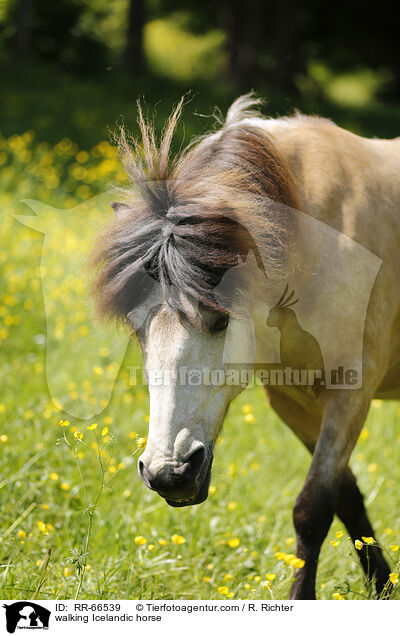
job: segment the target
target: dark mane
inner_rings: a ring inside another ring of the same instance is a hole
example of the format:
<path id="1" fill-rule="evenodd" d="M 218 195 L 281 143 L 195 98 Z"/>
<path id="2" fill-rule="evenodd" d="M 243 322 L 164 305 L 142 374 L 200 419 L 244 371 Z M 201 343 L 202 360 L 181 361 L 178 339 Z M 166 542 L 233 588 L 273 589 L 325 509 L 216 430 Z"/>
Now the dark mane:
<path id="1" fill-rule="evenodd" d="M 244 122 L 244 118 L 260 116 L 254 107 L 260 101 L 248 95 L 237 100 L 229 110 L 226 121 L 220 130 L 201 139 L 174 158 L 170 157 L 171 140 L 182 110 L 182 99 L 169 119 L 159 144 L 155 142 L 154 128 L 144 120 L 140 106 L 138 119 L 142 137 L 141 142 L 128 139 L 124 130 L 120 130 L 119 145 L 121 157 L 133 188 L 123 193 L 124 202 L 118 206 L 116 218 L 99 237 L 94 250 L 92 262 L 97 270 L 94 288 L 99 311 L 105 315 L 123 318 L 144 300 L 154 285 L 161 285 L 165 303 L 178 308 L 180 293 L 213 310 L 223 312 L 229 311 L 228 303 L 216 302 L 214 290 L 226 272 L 245 259 L 251 250 L 266 277 L 276 276 L 283 268 L 286 250 L 291 238 L 292 229 L 285 212 L 285 206 L 296 207 L 294 188 L 287 168 L 268 135 L 260 128 Z"/>

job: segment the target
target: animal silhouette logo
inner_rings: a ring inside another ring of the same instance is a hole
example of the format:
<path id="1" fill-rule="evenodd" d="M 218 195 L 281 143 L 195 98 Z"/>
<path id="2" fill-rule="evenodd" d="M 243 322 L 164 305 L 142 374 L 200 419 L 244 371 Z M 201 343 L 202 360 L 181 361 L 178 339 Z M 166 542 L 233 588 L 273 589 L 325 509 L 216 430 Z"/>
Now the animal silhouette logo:
<path id="1" fill-rule="evenodd" d="M 4 604 L 6 615 L 6 628 L 8 633 L 13 634 L 16 629 L 48 629 L 50 616 L 51 612 L 47 609 L 37 604 L 30 601 L 20 601 L 10 604 Z"/>
<path id="2" fill-rule="evenodd" d="M 382 261 L 356 242 L 333 228 L 305 214 L 290 210 L 300 235 L 289 286 L 301 291 L 301 303 L 297 304 L 288 287 L 283 297 L 271 307 L 276 289 L 266 298 L 256 295 L 251 298 L 253 305 L 257 304 L 257 315 L 271 327 L 270 340 L 259 348 L 251 314 L 244 312 L 228 325 L 223 360 L 227 364 L 277 364 L 281 347 L 280 366 L 299 368 L 325 369 L 326 388 L 360 388 L 362 381 L 362 355 L 365 318 L 372 287 Z M 91 241 L 106 218 L 105 210 L 109 205 L 111 193 L 105 193 L 69 210 L 59 210 L 38 201 L 25 201 L 36 216 L 14 215 L 15 219 L 44 236 L 40 268 L 46 326 L 46 333 L 35 336 L 35 343 L 46 348 L 46 377 L 49 394 L 57 408 L 69 416 L 86 419 L 101 413 L 109 402 L 130 338 L 130 333 L 115 330 L 112 324 L 107 328 L 96 320 L 90 304 L 85 300 L 86 258 Z M 229 304 L 229 299 L 246 296 L 246 270 L 253 275 L 251 290 L 257 289 L 253 274 L 265 281 L 262 260 L 262 248 L 254 241 L 246 260 L 229 269 L 215 289 L 214 298 L 222 304 Z M 151 312 L 164 301 L 161 287 L 143 267 L 141 285 L 153 291 L 127 315 L 134 330 L 139 330 Z M 330 380 L 332 371 L 339 366 L 357 371 L 357 382 L 350 385 Z M 363 269 L 361 282 L 352 272 Z M 337 329 L 339 324 L 345 324 L 347 329 Z M 298 364 L 298 357 L 303 359 L 303 365 Z"/>
<path id="3" fill-rule="evenodd" d="M 295 298 L 295 290 L 289 291 L 289 285 L 287 284 L 278 302 L 270 309 L 267 319 L 267 325 L 270 327 L 276 327 L 280 332 L 280 353 L 281 365 L 283 368 L 287 367 L 299 371 L 307 371 L 311 370 L 320 372 L 321 377 L 317 379 L 316 384 L 321 385 L 324 381 L 324 361 L 322 351 L 317 339 L 300 325 L 296 313 L 292 307 L 299 302 L 299 298 Z"/>

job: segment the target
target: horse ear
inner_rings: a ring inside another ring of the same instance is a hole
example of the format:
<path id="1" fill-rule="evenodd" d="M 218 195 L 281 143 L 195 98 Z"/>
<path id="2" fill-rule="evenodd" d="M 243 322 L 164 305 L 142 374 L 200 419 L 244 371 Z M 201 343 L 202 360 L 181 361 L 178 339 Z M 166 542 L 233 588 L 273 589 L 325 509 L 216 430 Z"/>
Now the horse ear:
<path id="1" fill-rule="evenodd" d="M 127 204 L 119 202 L 113 202 L 110 204 L 117 216 L 121 216 L 129 210 L 129 206 Z"/>

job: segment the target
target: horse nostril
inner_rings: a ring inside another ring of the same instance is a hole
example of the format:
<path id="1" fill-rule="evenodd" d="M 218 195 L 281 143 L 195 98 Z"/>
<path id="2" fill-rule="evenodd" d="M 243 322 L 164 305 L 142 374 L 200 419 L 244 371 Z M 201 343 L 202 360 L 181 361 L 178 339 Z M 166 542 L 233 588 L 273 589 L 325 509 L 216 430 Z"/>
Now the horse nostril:
<path id="1" fill-rule="evenodd" d="M 200 471 L 204 463 L 205 458 L 206 450 L 204 446 L 202 446 L 195 451 L 187 460 L 190 465 L 192 470 L 195 475 Z"/>
<path id="2" fill-rule="evenodd" d="M 138 467 L 139 475 L 142 476 L 143 476 L 144 470 L 144 464 L 142 460 L 140 458 L 138 461 Z"/>
<path id="3" fill-rule="evenodd" d="M 143 461 L 144 460 L 139 459 L 138 462 L 138 472 L 140 477 L 144 484 L 150 488 L 152 488 L 153 487 L 151 483 L 152 481 L 152 477 L 150 473 L 146 467 Z"/>
<path id="4" fill-rule="evenodd" d="M 192 497 L 193 491 L 198 487 L 197 480 L 201 473 L 203 468 L 206 456 L 206 449 L 202 446 L 189 456 L 186 461 L 179 466 L 165 466 L 153 473 L 147 466 L 144 460 L 138 459 L 138 472 L 141 479 L 145 484 L 149 488 L 156 491 L 164 497 L 176 497 L 179 495 L 182 499 Z"/>
<path id="5" fill-rule="evenodd" d="M 181 466 L 174 469 L 174 474 L 179 476 L 183 479 L 191 479 L 195 478 L 200 471 L 203 465 L 205 458 L 205 448 L 202 446 L 195 451 Z"/>

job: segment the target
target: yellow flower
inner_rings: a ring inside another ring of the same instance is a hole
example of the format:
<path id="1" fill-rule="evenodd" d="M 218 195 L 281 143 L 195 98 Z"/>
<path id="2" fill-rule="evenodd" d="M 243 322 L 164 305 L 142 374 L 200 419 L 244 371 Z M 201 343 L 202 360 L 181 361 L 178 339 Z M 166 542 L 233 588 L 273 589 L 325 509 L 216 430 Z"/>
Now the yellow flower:
<path id="1" fill-rule="evenodd" d="M 345 597 L 339 593 L 333 593 L 333 598 L 336 600 L 344 600 Z"/>
<path id="2" fill-rule="evenodd" d="M 236 501 L 232 501 L 228 503 L 227 507 L 228 511 L 234 511 L 237 507 L 237 503 Z"/>
<path id="3" fill-rule="evenodd" d="M 287 565 L 292 565 L 292 561 L 296 558 L 295 554 L 285 554 L 284 561 Z"/>
<path id="4" fill-rule="evenodd" d="M 147 439 L 145 438 L 147 437 L 139 437 L 137 440 L 136 445 L 137 443 L 138 448 L 144 448 L 146 444 Z"/>
<path id="5" fill-rule="evenodd" d="M 184 543 L 185 543 L 186 539 L 182 536 L 177 534 L 173 534 L 171 538 L 171 541 L 176 545 L 180 545 Z"/>
<path id="6" fill-rule="evenodd" d="M 373 537 L 365 537 L 363 536 L 362 538 L 365 543 L 369 545 L 372 545 L 375 541 Z"/>
<path id="7" fill-rule="evenodd" d="M 244 419 L 246 423 L 253 423 L 255 422 L 255 418 L 253 414 L 252 413 L 248 413 L 250 414 L 245 415 Z"/>
<path id="8" fill-rule="evenodd" d="M 369 436 L 370 432 L 368 429 L 364 428 L 363 428 L 361 432 L 359 437 L 359 441 L 365 441 Z"/>
<path id="9" fill-rule="evenodd" d="M 56 473 L 50 473 L 49 477 L 50 477 L 51 480 L 57 481 L 59 479 L 59 475 Z"/>
<path id="10" fill-rule="evenodd" d="M 83 434 L 79 431 L 75 431 L 74 434 L 74 438 L 78 440 L 79 441 L 81 441 L 83 437 Z"/>
<path id="11" fill-rule="evenodd" d="M 140 535 L 135 537 L 134 542 L 138 545 L 145 545 L 147 541 L 148 540 L 144 537 Z"/>
<path id="12" fill-rule="evenodd" d="M 37 526 L 38 524 L 39 529 L 44 535 L 48 535 L 48 530 L 45 523 L 41 521 L 37 521 Z"/>
<path id="13" fill-rule="evenodd" d="M 384 529 L 385 534 L 390 535 L 394 532 L 393 531 L 391 528 L 385 528 L 385 531 Z"/>
<path id="14" fill-rule="evenodd" d="M 285 539 L 287 540 L 285 541 L 287 546 L 290 547 L 294 542 L 294 538 L 290 537 L 292 538 Z"/>
<path id="15" fill-rule="evenodd" d="M 92 431 L 94 431 L 97 427 L 97 423 L 94 423 L 92 424 L 88 426 L 87 425 L 87 430 Z"/>
<path id="16" fill-rule="evenodd" d="M 66 567 L 65 567 L 63 571 L 64 577 L 67 577 L 71 575 L 72 571 L 70 568 Z"/>
<path id="17" fill-rule="evenodd" d="M 227 598 L 231 598 L 233 595 L 234 594 L 229 592 L 229 588 L 226 586 L 221 586 L 217 588 L 219 593 L 222 595 L 226 596 Z"/>
<path id="18" fill-rule="evenodd" d="M 202 578 L 203 581 L 208 583 L 209 581 L 210 583 L 212 579 L 210 578 L 212 577 L 204 576 Z"/>
<path id="19" fill-rule="evenodd" d="M 159 545 L 163 546 L 167 545 L 167 541 L 165 539 L 161 538 L 158 541 Z"/>
<path id="20" fill-rule="evenodd" d="M 147 550 L 149 551 L 153 551 L 155 547 L 155 545 L 154 544 L 150 544 L 147 546 Z"/>
<path id="21" fill-rule="evenodd" d="M 241 409 L 242 413 L 246 415 L 247 414 L 252 413 L 253 409 L 253 406 L 250 404 L 244 404 Z"/>
<path id="22" fill-rule="evenodd" d="M 209 494 L 211 495 L 216 493 L 217 492 L 217 488 L 214 486 L 210 486 L 209 489 Z"/>
<path id="23" fill-rule="evenodd" d="M 239 546 L 240 544 L 240 540 L 238 537 L 234 537 L 227 541 L 227 545 L 230 547 L 234 548 Z"/>
<path id="24" fill-rule="evenodd" d="M 277 560 L 284 560 L 286 558 L 287 554 L 284 552 L 276 552 L 274 555 Z"/>
<path id="25" fill-rule="evenodd" d="M 399 574 L 395 572 L 393 572 L 389 574 L 389 578 L 392 584 L 395 585 L 398 583 L 399 578 Z"/>
<path id="26" fill-rule="evenodd" d="M 292 559 L 291 563 L 292 567 L 294 567 L 298 569 L 302 569 L 303 568 L 305 564 L 305 560 L 295 557 L 297 558 Z"/>
<path id="27" fill-rule="evenodd" d="M 101 434 L 101 436 L 104 437 L 108 432 L 108 427 L 106 426 L 102 429 Z"/>
<path id="28" fill-rule="evenodd" d="M 60 484 L 60 488 L 65 491 L 68 491 L 70 489 L 70 485 L 68 483 L 64 482 Z"/>
<path id="29" fill-rule="evenodd" d="M 234 462 L 230 462 L 228 466 L 228 473 L 230 477 L 234 477 L 236 475 L 237 471 L 237 467 L 235 463 Z"/>
<path id="30" fill-rule="evenodd" d="M 4 434 L 3 433 L 0 437 L 0 441 L 3 443 L 6 443 L 7 442 L 9 438 L 8 439 L 8 435 Z"/>
<path id="31" fill-rule="evenodd" d="M 396 544 L 394 544 L 390 546 L 390 550 L 394 552 L 397 552 L 399 550 L 400 546 Z"/>
<path id="32" fill-rule="evenodd" d="M 337 531 L 335 534 L 335 535 L 337 539 L 341 539 L 343 536 L 343 531 L 339 530 L 341 531 Z"/>
<path id="33" fill-rule="evenodd" d="M 257 576 L 254 577 L 254 579 L 255 583 L 259 583 L 261 581 L 261 577 L 257 575 Z"/>
<path id="34" fill-rule="evenodd" d="M 21 540 L 26 538 L 26 533 L 23 529 L 19 530 L 18 535 Z"/>
<path id="35" fill-rule="evenodd" d="M 358 540 L 355 540 L 355 547 L 357 550 L 361 550 L 363 546 L 363 544 L 360 540 L 356 539 Z"/>
<path id="36" fill-rule="evenodd" d="M 266 576 L 266 580 L 270 582 L 274 581 L 276 577 L 276 574 L 267 574 Z"/>
<path id="37" fill-rule="evenodd" d="M 41 560 L 37 560 L 36 562 L 36 566 L 39 567 L 42 565 L 42 561 Z"/>
<path id="38" fill-rule="evenodd" d="M 232 574 L 228 573 L 226 573 L 223 578 L 224 578 L 224 581 L 227 581 L 232 580 L 233 576 Z"/>
<path id="39" fill-rule="evenodd" d="M 369 473 L 372 474 L 376 472 L 377 472 L 378 466 L 376 463 L 372 463 L 368 465 L 368 469 L 367 467 Z"/>
<path id="40" fill-rule="evenodd" d="M 64 427 L 68 427 L 70 424 L 70 422 L 66 420 L 65 421 L 63 420 L 59 420 L 59 423 L 58 421 L 59 426 Z"/>
<path id="41" fill-rule="evenodd" d="M 331 545 L 336 548 L 337 547 L 340 545 L 340 540 L 335 540 L 337 541 L 330 541 Z"/>
<path id="42" fill-rule="evenodd" d="M 42 509 L 47 510 L 51 509 L 49 508 L 51 507 L 47 504 L 42 504 Z"/>

